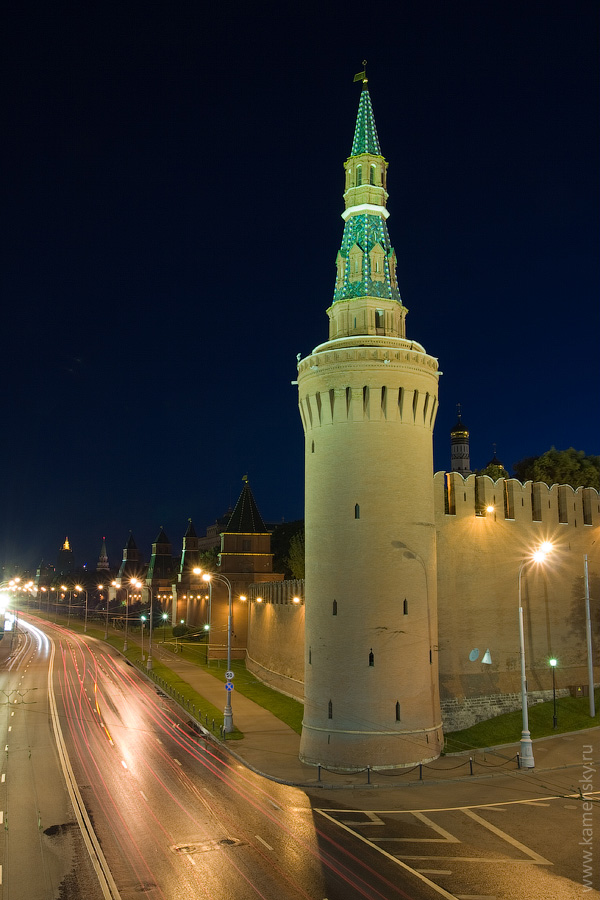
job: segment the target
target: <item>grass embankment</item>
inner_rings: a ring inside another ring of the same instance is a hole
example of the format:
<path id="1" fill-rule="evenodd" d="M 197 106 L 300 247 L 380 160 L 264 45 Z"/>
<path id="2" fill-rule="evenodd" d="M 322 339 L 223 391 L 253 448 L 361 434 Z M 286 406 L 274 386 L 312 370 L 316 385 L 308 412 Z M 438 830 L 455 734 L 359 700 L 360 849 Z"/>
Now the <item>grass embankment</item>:
<path id="1" fill-rule="evenodd" d="M 301 731 L 303 712 L 303 705 L 298 701 L 270 688 L 261 682 L 247 669 L 243 660 L 231 660 L 232 670 L 235 674 L 234 682 L 236 691 L 269 711 L 300 735 Z M 206 658 L 206 646 L 202 644 L 180 643 L 182 657 L 198 665 L 223 682 L 225 682 L 226 660 L 212 660 L 207 663 Z"/>
<path id="2" fill-rule="evenodd" d="M 557 698 L 557 729 L 553 728 L 553 701 L 533 705 L 528 707 L 529 727 L 533 740 L 548 736 L 591 728 L 600 725 L 600 713 L 599 709 L 600 691 L 595 691 L 595 704 L 596 714 L 593 720 L 589 714 L 589 697 L 565 697 Z M 522 713 L 520 709 L 509 713 L 503 714 L 469 728 L 446 735 L 444 752 L 449 753 L 478 748 L 485 748 L 505 744 L 515 743 L 520 740 L 522 725 Z"/>

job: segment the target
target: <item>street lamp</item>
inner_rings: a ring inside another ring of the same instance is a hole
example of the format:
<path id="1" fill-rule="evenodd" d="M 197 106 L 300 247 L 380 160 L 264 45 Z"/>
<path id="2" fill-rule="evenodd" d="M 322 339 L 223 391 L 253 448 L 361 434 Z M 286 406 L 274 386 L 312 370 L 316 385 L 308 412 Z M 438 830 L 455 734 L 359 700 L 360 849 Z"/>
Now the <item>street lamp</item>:
<path id="1" fill-rule="evenodd" d="M 72 589 L 67 588 L 67 586 L 63 585 L 61 585 L 61 590 L 66 592 L 67 590 L 69 593 L 68 618 L 67 627 L 69 627 L 70 623 L 71 611 L 72 593 Z"/>
<path id="2" fill-rule="evenodd" d="M 548 661 L 552 671 L 552 679 L 553 701 L 553 728 L 556 729 L 557 727 L 557 715 L 556 698 L 555 675 L 555 670 L 558 662 L 556 658 L 552 658 Z"/>
<path id="3" fill-rule="evenodd" d="M 588 669 L 589 699 L 589 713 L 591 718 L 595 718 L 594 675 L 592 649 L 592 634 L 590 612 L 589 578 L 588 569 L 588 556 L 584 553 L 584 578 L 585 600 L 586 624 L 587 659 Z"/>
<path id="4" fill-rule="evenodd" d="M 153 666 L 152 655 L 152 641 L 153 619 L 153 598 L 152 585 L 146 584 L 150 598 L 150 613 L 149 636 L 149 647 L 147 663 L 147 669 L 151 670 Z M 138 588 L 142 588 L 142 583 L 137 580 L 134 584 Z M 143 624 L 142 626 L 142 645 L 143 643 Z M 142 647 L 142 660 L 143 658 L 143 645 Z M 145 621 L 145 617 L 141 618 Z"/>
<path id="5" fill-rule="evenodd" d="M 208 598 L 209 602 L 208 613 L 208 624 L 204 626 L 204 630 L 207 631 L 207 649 L 206 660 L 208 665 L 209 660 L 210 640 L 211 622 L 212 600 L 212 587 L 210 573 L 204 573 L 201 578 L 208 584 L 209 592 Z M 192 570 L 194 574 L 198 575 L 202 574 L 202 570 L 200 567 L 196 567 Z"/>
<path id="6" fill-rule="evenodd" d="M 204 581 L 208 582 L 210 587 L 212 579 L 216 579 L 226 584 L 228 591 L 228 613 L 227 636 L 227 644 L 226 703 L 224 711 L 224 732 L 231 732 L 233 729 L 233 719 L 231 701 L 232 686 L 228 675 L 231 671 L 231 644 L 232 622 L 232 588 L 231 583 L 227 577 L 219 573 L 213 574 L 205 573 L 202 577 Z"/>
<path id="7" fill-rule="evenodd" d="M 166 622 L 168 619 L 168 613 L 164 613 L 162 614 L 163 626 L 163 645 L 166 641 Z"/>
<path id="8" fill-rule="evenodd" d="M 87 631 L 88 606 L 88 591 L 83 588 L 83 587 L 79 585 L 75 585 L 75 588 L 77 591 L 85 594 L 85 608 L 84 629 L 84 633 L 88 632 Z"/>
<path id="9" fill-rule="evenodd" d="M 535 764 L 534 759 L 528 721 L 527 692 L 523 614 L 522 599 L 522 572 L 526 565 L 534 562 L 539 564 L 543 562 L 552 549 L 552 544 L 545 542 L 531 556 L 522 561 L 518 574 L 519 635 L 520 649 L 522 722 L 522 732 L 520 746 L 520 765 L 527 768 L 533 768 Z"/>
<path id="10" fill-rule="evenodd" d="M 129 599 L 128 590 L 127 586 L 125 585 L 125 623 L 125 629 L 124 644 L 123 651 L 127 653 L 128 647 L 128 603 Z M 132 579 L 130 583 L 135 584 L 136 579 Z"/>
<path id="11" fill-rule="evenodd" d="M 144 661 L 144 630 L 146 619 L 147 618 L 143 615 L 140 616 L 141 624 L 141 651 L 142 661 Z"/>

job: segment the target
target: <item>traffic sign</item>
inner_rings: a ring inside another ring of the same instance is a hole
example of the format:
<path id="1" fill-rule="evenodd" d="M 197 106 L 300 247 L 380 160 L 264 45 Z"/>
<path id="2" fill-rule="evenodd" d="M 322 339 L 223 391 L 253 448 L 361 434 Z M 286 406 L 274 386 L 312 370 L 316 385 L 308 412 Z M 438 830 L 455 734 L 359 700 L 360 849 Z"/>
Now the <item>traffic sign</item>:
<path id="1" fill-rule="evenodd" d="M 234 685 L 230 682 L 227 682 L 225 685 L 225 689 L 228 691 L 232 691 L 234 689 Z"/>
<path id="2" fill-rule="evenodd" d="M 234 678 L 234 674 L 236 674 L 232 671 L 227 671 L 225 674 L 225 678 L 228 680 L 233 680 Z"/>

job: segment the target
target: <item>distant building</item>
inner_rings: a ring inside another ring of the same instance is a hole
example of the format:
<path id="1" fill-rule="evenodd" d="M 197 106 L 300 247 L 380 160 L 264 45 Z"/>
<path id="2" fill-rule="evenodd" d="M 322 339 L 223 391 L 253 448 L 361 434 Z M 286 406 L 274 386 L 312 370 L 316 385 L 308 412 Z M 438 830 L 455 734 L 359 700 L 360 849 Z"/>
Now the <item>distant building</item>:
<path id="1" fill-rule="evenodd" d="M 100 573 L 108 572 L 110 569 L 106 545 L 106 540 L 104 536 L 102 539 L 102 544 L 100 553 L 96 567 L 96 571 Z"/>
<path id="2" fill-rule="evenodd" d="M 56 570 L 56 574 L 60 577 L 64 578 L 72 574 L 75 569 L 74 555 L 69 543 L 68 537 L 66 537 L 57 557 Z"/>
<path id="3" fill-rule="evenodd" d="M 457 421 L 451 432 L 451 464 L 450 471 L 457 472 L 464 476 L 471 474 L 470 463 L 469 431 L 462 422 L 460 404 L 458 404 L 458 410 Z"/>

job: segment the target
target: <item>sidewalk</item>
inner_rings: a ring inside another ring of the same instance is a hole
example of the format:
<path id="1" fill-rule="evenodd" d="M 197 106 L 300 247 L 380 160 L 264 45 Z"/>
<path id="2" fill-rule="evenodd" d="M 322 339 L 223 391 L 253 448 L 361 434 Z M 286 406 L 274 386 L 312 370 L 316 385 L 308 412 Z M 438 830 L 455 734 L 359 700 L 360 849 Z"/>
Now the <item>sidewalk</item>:
<path id="1" fill-rule="evenodd" d="M 330 789 L 397 788 L 409 785 L 478 778 L 517 772 L 516 754 L 519 750 L 519 743 L 487 750 L 475 750 L 444 757 L 412 770 L 394 770 L 352 773 L 340 773 L 303 764 L 299 759 L 300 736 L 268 711 L 234 690 L 232 694 L 233 719 L 236 726 L 245 736 L 242 740 L 225 742 L 228 750 L 234 757 L 257 773 L 276 781 L 300 787 Z M 582 764 L 583 747 L 593 743 L 596 757 L 598 753 L 600 727 L 587 731 L 554 736 L 535 741 L 536 772 Z M 153 657 L 175 672 L 202 696 L 216 707 L 224 707 L 226 699 L 224 684 L 202 669 L 155 645 Z"/>

